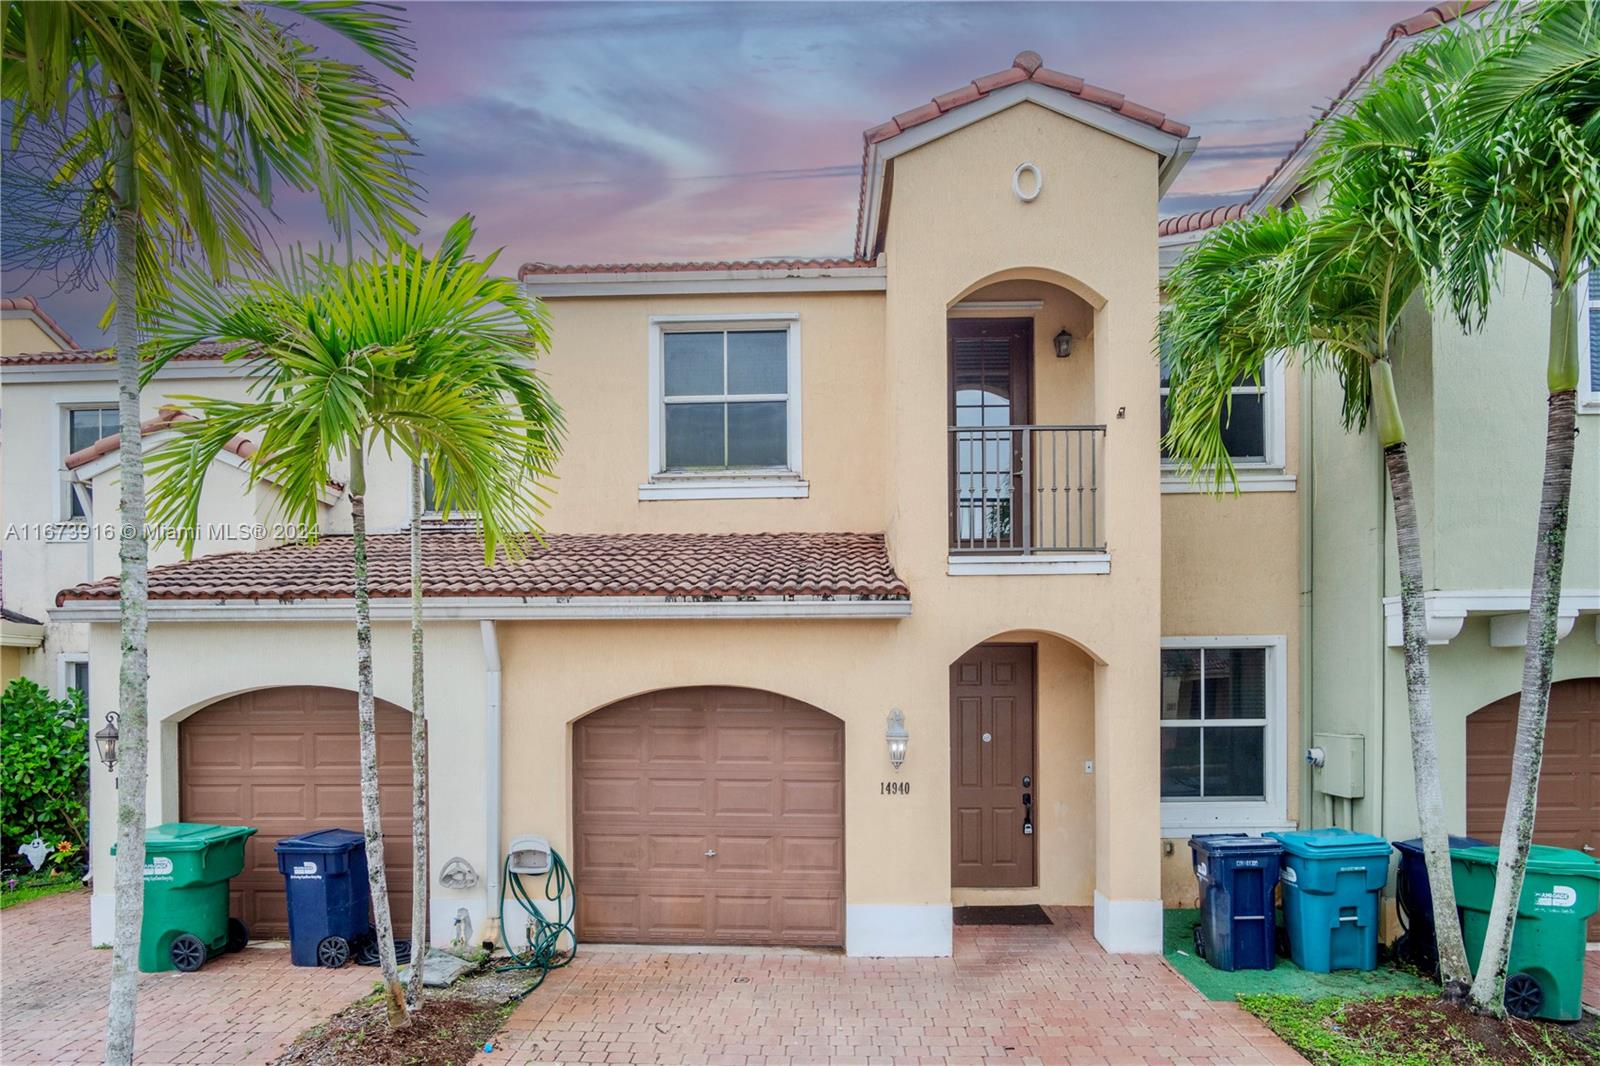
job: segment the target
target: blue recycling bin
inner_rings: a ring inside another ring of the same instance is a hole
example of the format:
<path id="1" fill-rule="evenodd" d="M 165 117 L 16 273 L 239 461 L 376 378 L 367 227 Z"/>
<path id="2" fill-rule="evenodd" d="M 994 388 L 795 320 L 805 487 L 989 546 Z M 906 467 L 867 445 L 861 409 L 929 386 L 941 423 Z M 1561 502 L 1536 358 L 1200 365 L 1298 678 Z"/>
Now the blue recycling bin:
<path id="1" fill-rule="evenodd" d="M 1396 901 L 1403 932 L 1394 944 L 1395 954 L 1426 972 L 1432 972 L 1438 965 L 1437 942 L 1433 911 L 1433 899 L 1425 862 L 1421 837 L 1392 843 L 1399 859 L 1396 875 Z M 1484 841 L 1470 837 L 1450 835 L 1447 842 L 1451 851 L 1485 845 Z"/>
<path id="2" fill-rule="evenodd" d="M 1189 841 L 1194 869 L 1200 892 L 1200 922 L 1195 931 L 1195 952 L 1218 970 L 1271 969 L 1275 966 L 1276 914 L 1276 892 L 1279 881 L 1281 845 L 1277 841 L 1240 834 L 1194 835 Z"/>
<path id="3" fill-rule="evenodd" d="M 1388 877 L 1390 849 L 1387 839 L 1334 827 L 1312 830 L 1267 833 L 1283 845 L 1281 878 L 1285 923 L 1292 961 L 1305 970 L 1319 972 L 1347 969 L 1368 970 L 1376 969 L 1380 897 Z"/>
<path id="4" fill-rule="evenodd" d="M 292 963 L 299 966 L 341 967 L 372 933 L 368 871 L 364 838 L 360 832 L 336 828 L 319 830 L 280 840 L 276 846 L 277 864 L 285 880 Z"/>

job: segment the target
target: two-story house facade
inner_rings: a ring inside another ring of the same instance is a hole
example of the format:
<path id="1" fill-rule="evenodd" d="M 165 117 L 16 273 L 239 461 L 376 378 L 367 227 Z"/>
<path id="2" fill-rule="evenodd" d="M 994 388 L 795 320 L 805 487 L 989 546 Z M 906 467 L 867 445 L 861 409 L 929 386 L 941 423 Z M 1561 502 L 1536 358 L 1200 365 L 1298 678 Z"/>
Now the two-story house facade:
<path id="1" fill-rule="evenodd" d="M 1157 201 L 1196 143 L 1182 123 L 1047 67 L 1026 51 L 1010 65 L 866 131 L 857 246 L 840 260 L 523 267 L 522 281 L 549 306 L 554 346 L 542 363 L 570 424 L 541 548 L 488 569 L 469 529 L 434 522 L 424 535 L 435 937 L 492 918 L 506 842 L 526 832 L 547 836 L 577 872 L 579 936 L 592 941 L 838 945 L 854 955 L 947 955 L 954 905 L 1031 902 L 1092 907 L 1095 935 L 1110 952 L 1159 951 L 1162 905 L 1193 893 L 1183 839 L 1198 828 L 1266 829 L 1295 824 L 1300 737 L 1299 380 L 1280 367 L 1237 405 L 1236 454 L 1252 468 L 1246 493 L 1222 500 L 1191 492 L 1160 456 L 1161 371 L 1153 346 L 1159 301 Z M 151 573 L 151 820 L 239 821 L 262 828 L 236 893 L 245 922 L 281 933 L 283 900 L 270 842 L 307 826 L 357 820 L 348 507 L 330 485 L 322 539 L 276 547 L 269 486 L 246 489 L 243 443 L 210 474 L 217 524 L 243 523 L 246 542 L 208 541 L 192 562 L 165 561 Z M 374 606 L 386 846 L 401 908 L 408 881 L 406 472 L 374 460 Z M 114 544 L 94 546 L 36 545 L 64 555 L 48 621 L 85 646 L 93 722 L 113 710 L 118 653 Z M 86 379 L 111 381 L 104 355 L 62 353 L 4 364 L 11 438 L 52 439 Z M 83 518 L 114 512 L 116 447 L 103 439 L 44 461 L 7 459 L 8 515 L 27 476 L 27 498 L 84 492 Z M 148 446 L 160 446 L 165 395 L 242 390 L 239 372 L 196 351 L 149 386 Z M 93 835 L 112 838 L 114 771 L 93 767 Z M 95 847 L 94 939 L 109 939 L 111 860 Z M 6 545 L 6 588 L 26 559 Z"/>

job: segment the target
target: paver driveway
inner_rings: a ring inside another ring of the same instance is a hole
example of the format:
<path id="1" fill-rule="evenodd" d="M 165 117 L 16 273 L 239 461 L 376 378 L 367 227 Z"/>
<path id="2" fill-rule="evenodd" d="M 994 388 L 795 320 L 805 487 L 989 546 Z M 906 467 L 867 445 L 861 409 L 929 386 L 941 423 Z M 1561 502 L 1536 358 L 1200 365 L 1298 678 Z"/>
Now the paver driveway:
<path id="1" fill-rule="evenodd" d="M 286 947 L 261 945 L 208 962 L 197 974 L 140 974 L 136 1060 L 142 1065 L 264 1063 L 271 1060 L 301 1031 L 372 990 L 376 970 L 352 965 L 339 970 L 293 967 Z M 102 1062 L 110 952 L 89 947 L 88 892 L 76 892 L 23 904 L 0 912 L 0 1064 Z"/>
<path id="2" fill-rule="evenodd" d="M 492 1054 L 479 1054 L 475 1066 L 526 1062 L 715 1064 L 932 1062 L 971 1063 L 998 1060 L 1043 1063 L 1302 1063 L 1301 1058 L 1237 1005 L 1206 1002 L 1158 957 L 1110 957 L 1094 942 L 1088 909 L 1050 907 L 1054 927 L 957 928 L 954 959 L 874 960 L 811 952 L 671 953 L 647 949 L 590 947 L 569 967 L 555 973 L 513 1013 Z"/>

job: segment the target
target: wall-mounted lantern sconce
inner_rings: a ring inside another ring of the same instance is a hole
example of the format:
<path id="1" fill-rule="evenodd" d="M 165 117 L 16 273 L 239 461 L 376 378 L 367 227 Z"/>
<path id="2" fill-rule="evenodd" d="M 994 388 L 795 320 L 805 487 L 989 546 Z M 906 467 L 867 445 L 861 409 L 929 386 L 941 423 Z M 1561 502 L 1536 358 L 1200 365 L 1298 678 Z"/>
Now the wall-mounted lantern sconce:
<path id="1" fill-rule="evenodd" d="M 1058 358 L 1067 358 L 1071 352 L 1073 337 L 1069 331 L 1063 328 L 1053 339 L 1055 353 Z"/>
<path id="2" fill-rule="evenodd" d="M 115 711 L 110 711 L 105 716 L 106 725 L 95 733 L 93 738 L 101 760 L 109 770 L 114 771 L 116 762 L 119 731 L 117 724 L 120 715 Z"/>
<path id="3" fill-rule="evenodd" d="M 889 713 L 886 732 L 886 739 L 889 757 L 893 769 L 898 772 L 905 760 L 909 737 L 901 710 L 895 708 Z"/>

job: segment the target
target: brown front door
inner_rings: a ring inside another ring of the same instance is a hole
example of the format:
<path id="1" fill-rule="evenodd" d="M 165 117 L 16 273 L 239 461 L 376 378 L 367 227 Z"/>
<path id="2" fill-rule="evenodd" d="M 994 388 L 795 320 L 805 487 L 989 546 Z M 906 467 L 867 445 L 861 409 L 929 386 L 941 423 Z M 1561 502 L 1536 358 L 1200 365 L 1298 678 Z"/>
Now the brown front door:
<path id="1" fill-rule="evenodd" d="M 844 943 L 843 734 L 841 721 L 812 706 L 774 694 L 741 688 L 706 687 L 668 690 L 635 697 L 590 714 L 574 726 L 575 877 L 578 888 L 577 925 L 584 940 L 637 943 L 715 943 L 835 946 Z"/>
<path id="2" fill-rule="evenodd" d="M 1031 424 L 1033 321 L 1025 319 L 952 319 L 948 321 L 950 452 L 950 530 L 952 547 L 964 550 L 1016 551 L 1026 546 L 1022 509 L 1023 481 L 1023 434 L 1009 427 Z"/>
<path id="3" fill-rule="evenodd" d="M 1534 843 L 1600 853 L 1600 678 L 1582 678 L 1553 683 L 1535 816 Z M 1515 740 L 1518 697 L 1513 694 L 1470 715 L 1467 720 L 1467 833 L 1497 843 L 1502 827 Z M 1589 940 L 1600 941 L 1600 918 L 1598 914 L 1589 926 Z"/>
<path id="4" fill-rule="evenodd" d="M 357 706 L 353 691 L 303 686 L 262 690 L 231 697 L 201 710 L 179 724 L 179 812 L 182 821 L 250 825 L 259 831 L 247 841 L 244 872 L 232 879 L 230 909 L 257 939 L 288 935 L 285 889 L 273 849 L 282 838 L 322 828 L 362 830 Z M 397 933 L 409 936 L 412 890 L 410 716 L 406 711 L 379 700 L 377 715 L 381 823 L 391 912 Z"/>
<path id="5" fill-rule="evenodd" d="M 1032 798 L 1038 794 L 1035 776 L 1034 649 L 1031 645 L 978 645 L 951 666 L 952 822 L 952 885 L 958 887 L 1026 887 L 1036 885 Z"/>

